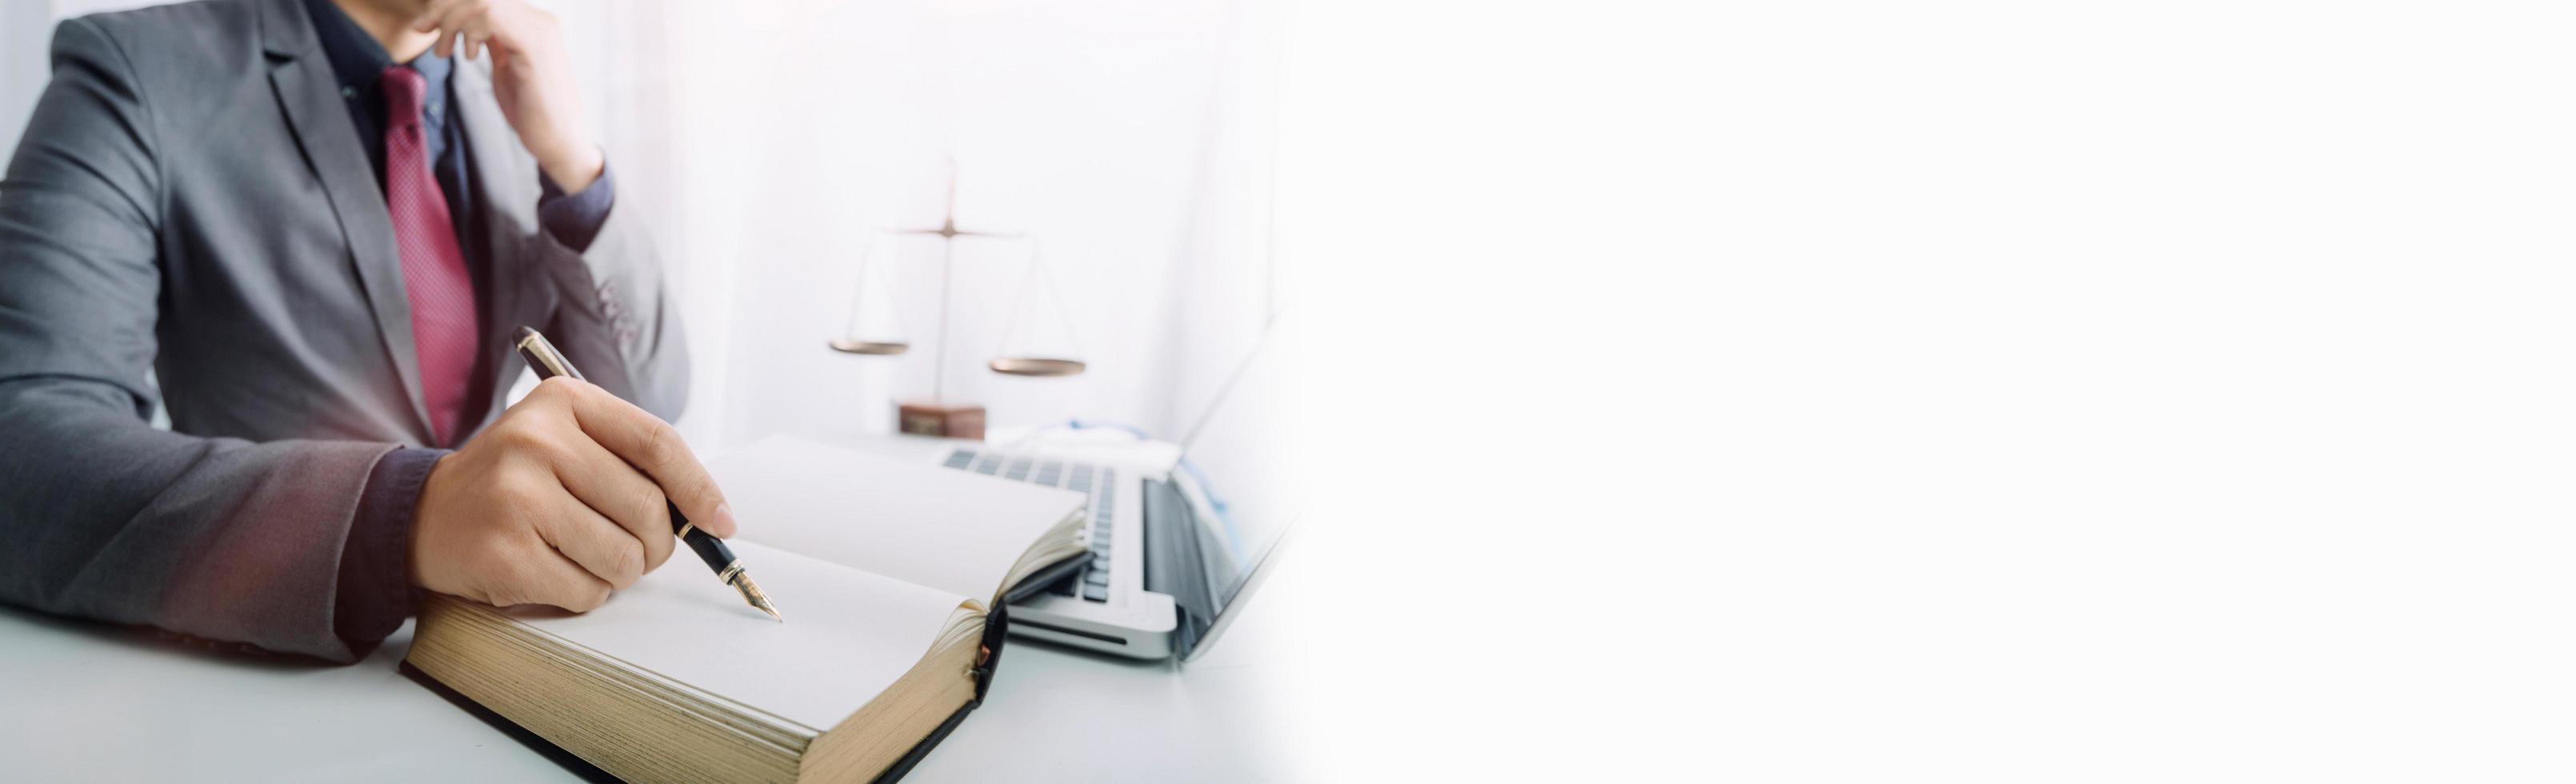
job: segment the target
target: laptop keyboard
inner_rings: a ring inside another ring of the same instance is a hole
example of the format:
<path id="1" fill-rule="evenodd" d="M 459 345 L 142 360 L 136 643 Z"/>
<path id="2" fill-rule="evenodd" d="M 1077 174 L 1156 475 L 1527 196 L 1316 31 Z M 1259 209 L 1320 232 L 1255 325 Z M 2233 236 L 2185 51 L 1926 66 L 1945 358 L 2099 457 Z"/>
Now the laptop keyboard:
<path id="1" fill-rule="evenodd" d="M 1088 494 L 1089 498 L 1090 560 L 1072 576 L 1048 587 L 1047 591 L 1065 596 L 1078 596 L 1092 602 L 1107 602 L 1111 557 L 1111 523 L 1118 499 L 1115 471 L 1090 465 L 1024 456 L 1011 456 L 958 449 L 941 464 L 946 467 Z"/>

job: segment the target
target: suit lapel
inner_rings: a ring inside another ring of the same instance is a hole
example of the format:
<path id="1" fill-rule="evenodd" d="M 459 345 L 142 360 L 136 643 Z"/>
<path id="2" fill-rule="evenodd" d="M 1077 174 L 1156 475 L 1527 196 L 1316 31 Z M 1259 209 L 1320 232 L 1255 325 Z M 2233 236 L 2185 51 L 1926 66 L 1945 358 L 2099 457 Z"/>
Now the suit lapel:
<path id="1" fill-rule="evenodd" d="M 488 243 L 487 267 L 491 282 L 483 327 L 487 353 L 503 356 L 494 379 L 495 389 L 485 414 L 486 420 L 505 406 L 508 383 L 523 371 L 507 344 L 519 326 L 545 327 L 525 321 L 526 290 L 536 283 L 525 243 L 535 224 L 535 172 L 522 166 L 516 133 L 500 110 L 490 84 L 487 61 L 473 61 L 456 59 L 452 109 L 464 127 L 469 163 L 473 168 L 474 209 L 480 211 Z"/>
<path id="2" fill-rule="evenodd" d="M 350 259 L 373 314 L 381 340 L 408 397 L 418 444 L 435 443 L 420 382 L 408 300 L 388 209 L 373 174 L 373 166 L 349 120 L 335 77 L 298 0 L 272 0 L 262 5 L 262 35 L 271 61 L 270 80 L 309 167 L 320 181 L 350 250 Z"/>

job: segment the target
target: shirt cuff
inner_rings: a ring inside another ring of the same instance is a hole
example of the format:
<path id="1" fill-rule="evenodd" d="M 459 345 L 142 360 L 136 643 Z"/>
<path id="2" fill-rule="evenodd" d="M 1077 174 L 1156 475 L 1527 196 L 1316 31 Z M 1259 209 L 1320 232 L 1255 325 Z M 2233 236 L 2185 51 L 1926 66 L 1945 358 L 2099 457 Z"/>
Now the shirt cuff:
<path id="1" fill-rule="evenodd" d="M 380 457 L 370 472 L 340 560 L 333 628 L 356 655 L 362 656 L 398 628 L 414 611 L 408 559 L 417 503 L 432 468 L 447 450 L 400 448 Z"/>
<path id="2" fill-rule="evenodd" d="M 591 184 L 578 193 L 567 194 L 549 177 L 540 171 L 541 198 L 538 203 L 539 222 L 556 241 L 577 253 L 586 251 L 609 215 L 614 203 L 613 167 L 603 161 L 601 173 Z"/>

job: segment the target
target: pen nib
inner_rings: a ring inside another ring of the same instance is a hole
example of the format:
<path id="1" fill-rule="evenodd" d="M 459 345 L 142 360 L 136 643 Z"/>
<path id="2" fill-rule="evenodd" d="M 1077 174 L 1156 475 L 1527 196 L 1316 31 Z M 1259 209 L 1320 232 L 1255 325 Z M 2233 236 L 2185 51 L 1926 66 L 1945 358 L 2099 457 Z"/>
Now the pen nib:
<path id="1" fill-rule="evenodd" d="M 764 592 L 748 577 L 747 573 L 736 574 L 734 585 L 750 605 L 762 611 L 782 623 L 784 619 Z"/>

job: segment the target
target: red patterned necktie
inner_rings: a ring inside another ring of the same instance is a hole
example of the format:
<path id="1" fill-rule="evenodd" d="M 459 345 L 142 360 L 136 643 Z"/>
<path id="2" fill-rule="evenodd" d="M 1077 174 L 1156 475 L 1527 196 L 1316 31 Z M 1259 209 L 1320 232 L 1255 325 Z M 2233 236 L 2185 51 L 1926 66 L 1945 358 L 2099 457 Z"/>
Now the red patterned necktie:
<path id="1" fill-rule="evenodd" d="M 423 75 L 405 65 L 388 66 L 379 77 L 386 101 L 384 189 L 401 261 L 422 390 L 439 446 L 452 445 L 461 425 L 479 336 L 475 296 L 445 197 L 428 158 L 422 117 L 427 86 Z"/>

